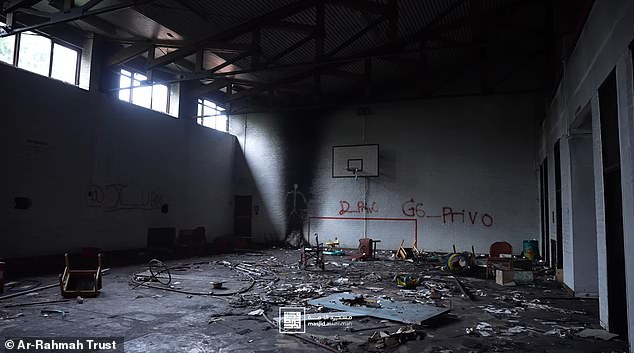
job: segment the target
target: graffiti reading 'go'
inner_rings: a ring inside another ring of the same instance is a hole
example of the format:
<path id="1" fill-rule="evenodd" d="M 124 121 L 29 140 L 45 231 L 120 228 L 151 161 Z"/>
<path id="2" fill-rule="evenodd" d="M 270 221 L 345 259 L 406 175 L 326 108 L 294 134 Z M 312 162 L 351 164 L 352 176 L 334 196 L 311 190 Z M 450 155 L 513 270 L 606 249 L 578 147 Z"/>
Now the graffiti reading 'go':
<path id="1" fill-rule="evenodd" d="M 416 202 L 413 198 L 403 203 L 402 207 L 402 211 L 404 215 L 411 217 L 421 217 L 419 218 L 425 217 L 426 214 L 423 208 L 423 206 L 422 202 Z"/>

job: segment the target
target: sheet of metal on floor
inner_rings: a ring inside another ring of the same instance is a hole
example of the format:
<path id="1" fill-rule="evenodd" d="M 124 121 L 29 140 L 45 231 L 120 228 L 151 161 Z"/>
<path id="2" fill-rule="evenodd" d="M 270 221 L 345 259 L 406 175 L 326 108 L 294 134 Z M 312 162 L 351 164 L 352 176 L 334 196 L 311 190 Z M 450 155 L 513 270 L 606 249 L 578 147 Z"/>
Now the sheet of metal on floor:
<path id="1" fill-rule="evenodd" d="M 353 318 L 358 317 L 362 317 L 369 316 L 364 313 L 359 312 L 347 311 L 343 312 L 339 311 L 338 312 L 316 313 L 312 313 L 306 314 L 304 319 L 307 321 L 313 321 L 332 320 L 334 321 L 349 317 Z M 275 317 L 274 320 L 279 323 L 281 317 Z"/>
<path id="2" fill-rule="evenodd" d="M 409 324 L 419 324 L 424 321 L 442 314 L 449 312 L 449 309 L 414 303 L 392 301 L 376 297 L 366 297 L 367 300 L 377 300 L 381 307 L 352 306 L 344 304 L 340 299 L 346 299 L 351 300 L 359 297 L 359 295 L 351 293 L 338 293 L 332 295 L 307 301 L 309 305 L 320 306 L 336 310 L 354 312 L 378 318 Z"/>

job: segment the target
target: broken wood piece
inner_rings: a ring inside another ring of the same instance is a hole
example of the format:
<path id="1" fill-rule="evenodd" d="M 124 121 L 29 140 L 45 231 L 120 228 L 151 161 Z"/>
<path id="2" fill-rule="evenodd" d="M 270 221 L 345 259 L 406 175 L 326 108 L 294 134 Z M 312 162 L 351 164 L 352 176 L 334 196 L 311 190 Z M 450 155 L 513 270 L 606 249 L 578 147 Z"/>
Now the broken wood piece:
<path id="1" fill-rule="evenodd" d="M 0 297 L 0 301 L 5 300 L 3 299 L 8 299 L 36 292 L 37 291 L 51 288 L 59 286 L 59 283 L 55 283 L 53 284 L 47 285 L 34 288 L 24 291 L 7 295 L 3 296 Z"/>
<path id="2" fill-rule="evenodd" d="M 461 291 L 463 298 L 465 298 L 469 300 L 474 300 L 470 293 L 469 293 L 461 282 L 455 277 L 453 277 L 455 283 L 459 290 Z"/>
<path id="3" fill-rule="evenodd" d="M 45 301 L 31 302 L 25 303 L 9 304 L 4 306 L 5 308 L 18 307 L 24 306 L 39 305 L 45 304 L 56 303 L 68 302 L 70 300 L 68 299 L 64 299 L 62 300 Z"/>

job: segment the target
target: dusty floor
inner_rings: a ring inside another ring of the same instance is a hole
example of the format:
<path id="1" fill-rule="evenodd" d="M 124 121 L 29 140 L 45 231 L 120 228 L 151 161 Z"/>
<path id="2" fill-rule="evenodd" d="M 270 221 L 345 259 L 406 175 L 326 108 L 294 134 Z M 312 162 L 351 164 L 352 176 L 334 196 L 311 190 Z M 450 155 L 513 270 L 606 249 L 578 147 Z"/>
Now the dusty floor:
<path id="1" fill-rule="evenodd" d="M 534 286 L 501 287 L 492 280 L 471 276 L 459 277 L 473 297 L 473 301 L 463 297 L 449 274 L 440 270 L 438 262 L 414 263 L 389 260 L 386 252 L 380 254 L 381 260 L 363 262 L 351 261 L 349 256 L 326 256 L 326 271 L 310 267 L 307 271 L 298 270 L 298 250 L 271 249 L 262 252 L 191 258 L 165 263 L 172 268 L 170 286 L 178 292 L 140 286 L 133 279 L 135 274 L 146 272 L 147 266 L 137 265 L 113 268 L 104 276 L 101 294 L 80 304 L 75 299 L 59 303 L 28 305 L 21 304 L 62 299 L 57 287 L 0 301 L 0 337 L 27 336 L 124 336 L 126 352 L 325 352 L 329 351 L 374 352 L 625 352 L 627 344 L 618 338 L 607 340 L 577 337 L 577 333 L 586 328 L 599 328 L 596 299 L 571 299 L 556 282 L 538 277 Z M 389 339 L 383 347 L 367 340 L 377 331 L 394 332 L 406 324 L 369 317 L 356 317 L 340 326 L 309 327 L 301 337 L 280 333 L 267 319 L 274 322 L 280 306 L 305 306 L 308 312 L 316 312 L 320 309 L 307 304 L 308 300 L 343 291 L 377 296 L 384 300 L 407 301 L 450 308 L 450 312 L 422 323 L 418 329 L 422 336 L 402 343 Z M 423 277 L 424 283 L 415 290 L 402 290 L 392 280 L 397 273 Z M 57 276 L 24 279 L 4 295 L 26 289 L 34 283 L 49 284 L 57 282 Z M 211 281 L 223 281 L 226 289 L 214 290 L 215 295 L 198 295 L 212 291 Z M 59 309 L 66 313 L 65 318 L 57 314 L 43 315 L 41 309 Z M 246 315 L 261 308 L 265 315 Z M 157 287 L 167 287 L 157 283 L 151 283 Z"/>

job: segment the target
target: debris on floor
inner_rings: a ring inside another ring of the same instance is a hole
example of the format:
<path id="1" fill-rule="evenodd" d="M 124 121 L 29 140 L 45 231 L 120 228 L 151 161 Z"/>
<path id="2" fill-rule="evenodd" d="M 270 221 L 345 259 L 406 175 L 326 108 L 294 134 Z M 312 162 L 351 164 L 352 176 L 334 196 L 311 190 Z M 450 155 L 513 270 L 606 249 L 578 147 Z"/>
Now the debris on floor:
<path id="1" fill-rule="evenodd" d="M 0 317 L 0 331 L 4 336 L 22 334 L 20 327 L 28 327 L 30 334 L 71 336 L 79 319 L 92 327 L 92 332 L 104 335 L 115 333 L 128 337 L 143 337 L 160 332 L 166 339 L 151 336 L 152 348 L 172 344 L 180 338 L 193 351 L 261 351 L 276 347 L 278 351 L 341 352 L 427 352 L 550 351 L 554 345 L 564 345 L 568 351 L 625 351 L 626 344 L 613 334 L 598 329 L 598 304 L 594 299 L 560 300 L 570 298 L 560 284 L 548 280 L 548 272 L 539 270 L 543 265 L 536 261 L 531 284 L 507 287 L 496 284 L 495 279 L 487 278 L 483 257 L 472 252 L 447 254 L 416 251 L 415 257 L 396 262 L 395 252 L 378 250 L 365 243 L 364 254 L 372 253 L 372 259 L 357 261 L 350 258 L 324 254 L 325 270 L 312 266 L 304 268 L 297 262 L 299 250 L 274 249 L 169 261 L 154 260 L 149 263 L 110 269 L 107 283 L 99 297 L 87 300 L 83 294 L 64 300 L 59 292 L 45 290 L 59 285 L 41 286 L 52 281 L 50 277 L 19 281 L 7 288 Z M 306 333 L 278 333 L 281 321 L 286 319 L 280 309 L 299 308 L 305 313 L 297 323 Z M 133 338 L 129 347 L 136 347 L 145 341 Z M 453 256 L 452 272 L 448 267 L 448 258 Z"/>
<path id="2" fill-rule="evenodd" d="M 376 348 L 391 348 L 407 342 L 407 341 L 422 340 L 425 336 L 424 332 L 419 329 L 415 329 L 412 325 L 400 327 L 395 333 L 390 333 L 386 331 L 376 331 L 368 338 L 368 342 L 374 343 Z"/>
<path id="3" fill-rule="evenodd" d="M 585 329 L 581 331 L 576 333 L 577 336 L 587 338 L 594 338 L 604 340 L 609 340 L 619 336 L 616 334 L 614 334 L 602 329 Z"/>

